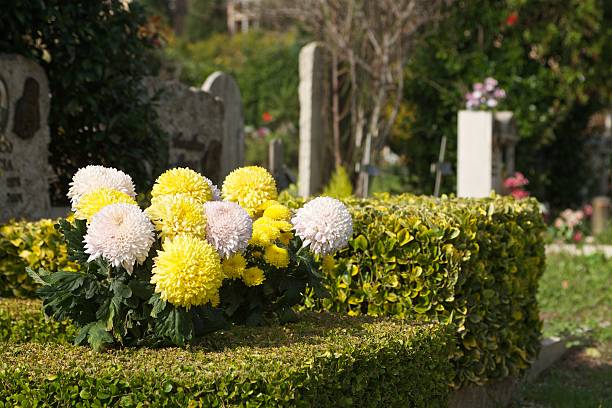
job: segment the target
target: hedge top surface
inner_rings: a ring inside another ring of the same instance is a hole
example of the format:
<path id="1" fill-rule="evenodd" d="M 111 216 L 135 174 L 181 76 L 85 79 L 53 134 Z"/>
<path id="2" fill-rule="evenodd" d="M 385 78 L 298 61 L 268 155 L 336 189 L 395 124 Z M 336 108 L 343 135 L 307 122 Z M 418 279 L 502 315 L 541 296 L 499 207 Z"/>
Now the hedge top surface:
<path id="1" fill-rule="evenodd" d="M 238 375 L 257 370 L 259 376 L 274 376 L 312 363 L 319 357 L 339 356 L 360 349 L 368 348 L 374 353 L 391 343 L 410 345 L 428 344 L 432 342 L 447 343 L 449 332 L 445 326 L 430 324 L 410 324 L 394 319 L 376 319 L 368 317 L 347 317 L 329 313 L 305 313 L 299 322 L 282 326 L 248 327 L 235 327 L 230 330 L 216 332 L 204 337 L 200 344 L 186 348 L 128 348 L 98 353 L 88 348 L 62 344 L 16 343 L 0 343 L 0 378 L 8 370 L 27 370 L 32 379 L 43 379 L 70 370 L 81 370 L 86 373 L 115 373 L 127 378 L 137 375 L 156 373 L 172 376 L 173 380 L 186 379 L 196 375 L 212 378 L 234 372 Z M 8 312 L 15 319 L 30 313 L 40 313 L 40 302 L 28 300 L 0 299 L 0 311 Z"/>

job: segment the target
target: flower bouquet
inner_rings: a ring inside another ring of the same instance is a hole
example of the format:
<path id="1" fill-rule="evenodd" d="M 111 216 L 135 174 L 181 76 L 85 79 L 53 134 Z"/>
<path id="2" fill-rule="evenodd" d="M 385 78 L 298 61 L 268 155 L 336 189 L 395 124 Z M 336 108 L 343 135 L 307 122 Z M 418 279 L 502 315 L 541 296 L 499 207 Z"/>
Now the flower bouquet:
<path id="1" fill-rule="evenodd" d="M 62 220 L 58 225 L 68 244 L 71 258 L 81 264 L 81 272 L 27 270 L 41 286 L 37 293 L 42 297 L 44 313 L 58 320 L 70 319 L 79 329 L 75 344 L 88 343 L 97 350 L 114 345 L 165 344 L 183 345 L 206 333 L 235 324 L 260 325 L 271 319 L 286 321 L 296 318 L 292 307 L 300 303 L 307 286 L 321 295 L 319 270 L 322 263 L 329 264 L 335 251 L 347 245 L 352 233 L 352 219 L 345 205 L 330 197 L 314 198 L 294 213 L 277 201 L 277 191 L 274 179 L 264 168 L 254 166 L 239 168 L 227 176 L 220 191 L 209 179 L 190 169 L 178 168 L 165 171 L 152 187 L 150 205 L 143 210 L 137 205 L 134 185 L 130 177 L 119 170 L 97 166 L 86 166 L 74 175 L 68 194 L 74 213 L 74 221 Z"/>
<path id="2" fill-rule="evenodd" d="M 469 110 L 484 110 L 496 108 L 501 101 L 506 98 L 506 91 L 498 86 L 498 82 L 495 78 L 487 77 L 484 81 L 473 84 L 472 92 L 466 93 L 464 97 L 466 104 L 466 108 Z"/>

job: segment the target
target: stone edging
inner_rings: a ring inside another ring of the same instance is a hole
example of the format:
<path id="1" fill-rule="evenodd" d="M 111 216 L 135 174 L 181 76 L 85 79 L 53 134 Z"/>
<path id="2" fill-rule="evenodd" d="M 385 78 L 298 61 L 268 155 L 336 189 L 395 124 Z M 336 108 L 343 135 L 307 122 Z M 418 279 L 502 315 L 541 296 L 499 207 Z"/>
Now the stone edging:
<path id="1" fill-rule="evenodd" d="M 565 253 L 573 255 L 591 255 L 597 253 L 603 253 L 607 257 L 612 257 L 612 245 L 604 245 L 590 244 L 578 245 L 570 244 L 554 243 L 546 246 L 546 254 L 552 254 Z"/>

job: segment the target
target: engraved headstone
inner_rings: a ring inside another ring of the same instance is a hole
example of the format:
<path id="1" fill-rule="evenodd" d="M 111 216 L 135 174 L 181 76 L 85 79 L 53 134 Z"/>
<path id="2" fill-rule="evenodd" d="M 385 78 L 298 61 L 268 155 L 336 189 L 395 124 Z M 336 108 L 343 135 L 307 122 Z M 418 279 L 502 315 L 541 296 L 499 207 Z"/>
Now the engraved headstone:
<path id="1" fill-rule="evenodd" d="M 220 99 L 223 103 L 223 147 L 221 157 L 221 174 L 223 178 L 233 170 L 243 165 L 244 161 L 244 145 L 245 141 L 244 128 L 244 116 L 241 96 L 239 88 L 233 77 L 220 71 L 217 71 L 210 75 L 205 81 L 201 88 L 203 91 L 207 92 Z"/>
<path id="2" fill-rule="evenodd" d="M 0 54 L 0 223 L 13 218 L 35 219 L 46 215 L 50 208 L 50 200 L 48 190 L 48 146 L 50 138 L 47 122 L 50 101 L 47 78 L 43 69 L 35 62 L 18 55 Z"/>
<path id="3" fill-rule="evenodd" d="M 222 182 L 222 157 L 224 148 L 223 141 L 223 105 L 221 101 L 207 92 L 189 87 L 175 80 L 169 81 L 164 81 L 157 78 L 146 78 L 145 84 L 151 96 L 158 95 L 155 109 L 158 115 L 159 126 L 169 135 L 169 158 L 168 167 L 188 167 L 201 173 L 216 183 Z"/>

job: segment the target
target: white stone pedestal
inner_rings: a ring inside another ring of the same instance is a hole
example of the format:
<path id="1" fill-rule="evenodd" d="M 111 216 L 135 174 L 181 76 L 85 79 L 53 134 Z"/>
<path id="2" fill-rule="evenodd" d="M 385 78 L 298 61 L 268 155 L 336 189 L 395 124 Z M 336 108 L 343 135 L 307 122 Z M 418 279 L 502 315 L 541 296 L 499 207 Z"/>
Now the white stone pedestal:
<path id="1" fill-rule="evenodd" d="M 462 197 L 471 197 L 475 198 L 486 197 L 493 191 L 500 193 L 504 191 L 503 180 L 515 173 L 515 146 L 518 140 L 512 112 L 508 111 L 491 112 L 487 111 L 460 111 L 458 117 L 458 152 L 457 175 L 457 196 Z"/>
<path id="2" fill-rule="evenodd" d="M 489 196 L 493 188 L 492 167 L 493 135 L 493 113 L 486 111 L 460 111 L 458 115 L 458 145 L 457 168 L 457 197 L 472 197 L 476 198 Z"/>

